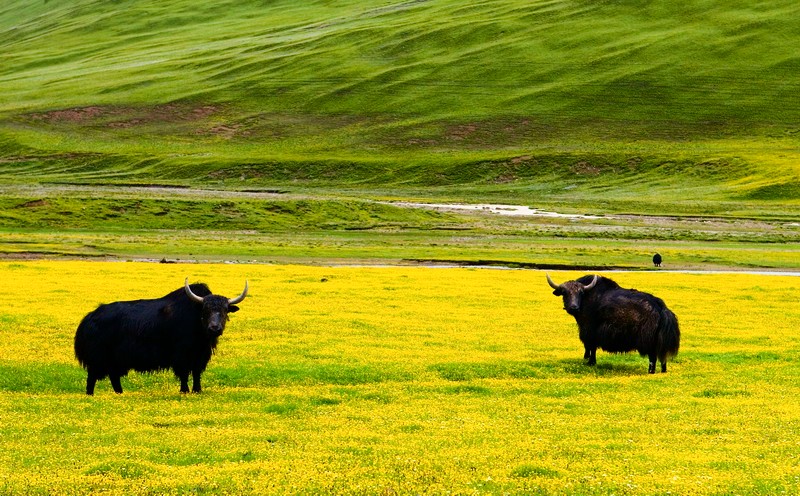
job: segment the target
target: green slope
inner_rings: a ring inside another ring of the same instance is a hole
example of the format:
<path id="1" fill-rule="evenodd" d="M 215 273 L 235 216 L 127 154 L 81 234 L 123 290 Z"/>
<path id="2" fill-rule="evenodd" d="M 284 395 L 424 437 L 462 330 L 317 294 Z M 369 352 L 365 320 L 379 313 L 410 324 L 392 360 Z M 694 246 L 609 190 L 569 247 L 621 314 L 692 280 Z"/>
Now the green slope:
<path id="1" fill-rule="evenodd" d="M 186 0 L 103 2 L 99 1 L 33 2 L 11 0 L 0 17 L 3 34 L 3 110 L 62 108 L 75 105 L 162 103 L 187 98 L 248 103 L 258 110 L 366 115 L 373 113 L 414 115 L 432 118 L 490 118 L 505 114 L 530 116 L 545 121 L 646 121 L 726 128 L 734 124 L 796 125 L 800 111 L 792 102 L 799 89 L 800 57 L 797 53 L 799 4 L 790 1 L 748 2 L 669 2 L 489 1 L 468 5 L 451 0 L 417 1 L 301 2 L 267 2 L 260 5 L 218 0 L 202 6 Z"/>
<path id="2" fill-rule="evenodd" d="M 593 192 L 613 201 L 635 201 L 645 193 L 657 204 L 676 199 L 676 190 L 687 200 L 796 202 L 800 178 L 799 125 L 800 63 L 800 4 L 793 1 L 631 1 L 617 2 L 500 0 L 465 3 L 453 0 L 269 2 L 161 0 L 89 0 L 39 1 L 7 0 L 0 10 L 0 173 L 5 181 L 150 182 L 241 185 L 288 185 L 409 188 L 460 187 L 463 193 L 521 197 L 544 194 L 567 201 Z"/>

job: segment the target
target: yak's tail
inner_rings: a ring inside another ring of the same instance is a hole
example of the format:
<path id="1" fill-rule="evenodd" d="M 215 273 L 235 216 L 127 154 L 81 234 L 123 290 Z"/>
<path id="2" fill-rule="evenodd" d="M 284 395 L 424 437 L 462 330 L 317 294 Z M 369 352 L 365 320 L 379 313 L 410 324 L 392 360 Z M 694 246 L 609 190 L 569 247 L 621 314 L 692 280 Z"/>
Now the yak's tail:
<path id="1" fill-rule="evenodd" d="M 89 352 L 88 348 L 90 345 L 87 333 L 91 332 L 88 328 L 92 325 L 89 321 L 90 316 L 86 315 L 79 325 L 74 338 L 74 354 L 79 363 L 85 368 L 87 367 L 87 359 Z"/>
<path id="2" fill-rule="evenodd" d="M 680 343 L 680 332 L 677 318 L 673 312 L 664 306 L 661 311 L 661 317 L 659 320 L 658 331 L 657 333 L 659 345 L 658 356 L 660 362 L 665 363 L 668 357 L 672 357 L 678 354 Z"/>

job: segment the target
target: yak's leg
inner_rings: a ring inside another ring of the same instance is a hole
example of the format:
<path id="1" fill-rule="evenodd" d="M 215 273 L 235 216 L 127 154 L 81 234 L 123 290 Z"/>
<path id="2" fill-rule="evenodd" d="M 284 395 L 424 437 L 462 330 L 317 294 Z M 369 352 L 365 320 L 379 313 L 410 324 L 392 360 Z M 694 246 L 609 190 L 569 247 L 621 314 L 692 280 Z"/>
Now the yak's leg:
<path id="1" fill-rule="evenodd" d="M 93 395 L 94 393 L 95 386 L 98 379 L 98 377 L 94 374 L 92 372 L 88 372 L 87 380 L 86 385 L 86 394 L 89 395 Z"/>
<path id="2" fill-rule="evenodd" d="M 656 362 L 657 359 L 656 354 L 652 353 L 648 355 L 649 361 L 649 366 L 648 373 L 651 374 L 655 374 Z M 664 365 L 662 361 L 662 363 L 662 368 Z"/>
<path id="3" fill-rule="evenodd" d="M 120 394 L 123 392 L 120 380 L 120 376 L 118 375 L 109 374 L 109 378 L 115 393 Z"/>
<path id="4" fill-rule="evenodd" d="M 184 353 L 178 352 L 172 358 L 173 367 L 172 368 L 174 374 L 180 381 L 180 393 L 189 393 L 188 381 L 191 368 L 188 358 Z"/>
<path id="5" fill-rule="evenodd" d="M 587 365 L 592 366 L 596 365 L 596 348 L 590 348 L 592 349 L 587 349 L 588 359 Z"/>
<path id="6" fill-rule="evenodd" d="M 591 352 L 588 346 L 585 346 L 585 349 L 584 360 L 587 360 L 591 358 Z"/>
<path id="7" fill-rule="evenodd" d="M 202 371 L 198 370 L 194 370 L 192 371 L 193 383 L 192 392 L 197 393 L 201 393 L 201 375 Z"/>
<path id="8" fill-rule="evenodd" d="M 666 353 L 659 353 L 658 359 L 661 365 L 661 373 L 666 373 L 667 369 L 667 359 L 668 357 Z"/>
<path id="9" fill-rule="evenodd" d="M 179 372 L 181 373 L 176 373 L 180 381 L 180 392 L 183 393 L 187 393 L 189 392 L 188 381 L 188 376 L 189 376 L 188 372 Z"/>

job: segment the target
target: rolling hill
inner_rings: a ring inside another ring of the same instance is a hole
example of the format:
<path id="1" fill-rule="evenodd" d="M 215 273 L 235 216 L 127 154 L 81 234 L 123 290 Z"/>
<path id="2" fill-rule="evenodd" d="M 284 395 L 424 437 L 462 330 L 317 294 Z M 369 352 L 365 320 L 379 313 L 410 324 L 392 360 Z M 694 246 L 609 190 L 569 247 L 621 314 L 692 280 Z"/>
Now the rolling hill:
<path id="1" fill-rule="evenodd" d="M 708 2 L 628 1 L 617 2 L 500 0 L 465 3 L 453 0 L 273 1 L 257 2 L 166 0 L 81 0 L 49 1 L 9 0 L 0 9 L 0 174 L 3 182 L 156 183 L 242 188 L 282 185 L 424 196 L 483 197 L 527 201 L 585 202 L 587 194 L 643 211 L 664 210 L 664 205 L 716 202 L 797 204 L 800 193 L 800 110 L 796 95 L 800 93 L 799 4 L 785 0 Z"/>

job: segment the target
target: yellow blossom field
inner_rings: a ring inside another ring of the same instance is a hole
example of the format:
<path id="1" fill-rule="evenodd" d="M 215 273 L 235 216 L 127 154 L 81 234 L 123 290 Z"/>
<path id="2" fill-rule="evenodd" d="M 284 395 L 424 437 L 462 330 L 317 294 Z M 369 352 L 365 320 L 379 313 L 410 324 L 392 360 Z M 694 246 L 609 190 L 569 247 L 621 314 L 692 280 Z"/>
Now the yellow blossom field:
<path id="1" fill-rule="evenodd" d="M 605 273 L 622 285 L 657 294 L 678 315 L 682 333 L 681 351 L 666 374 L 647 375 L 647 360 L 635 354 L 613 355 L 598 351 L 596 368 L 584 366 L 576 326 L 539 271 L 394 267 L 374 268 L 249 265 L 154 264 L 127 262 L 4 262 L 0 269 L 0 494 L 644 494 L 799 494 L 800 485 L 800 277 L 738 274 Z M 122 380 L 124 395 L 114 395 L 108 380 L 99 381 L 94 397 L 84 395 L 85 374 L 73 356 L 72 341 L 79 320 L 101 302 L 158 297 L 182 286 L 184 278 L 206 282 L 215 293 L 234 297 L 248 279 L 252 291 L 231 320 L 203 378 L 204 393 L 182 395 L 172 373 L 132 374 Z M 551 276 L 560 282 L 583 274 L 555 271 Z"/>

